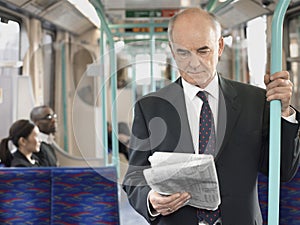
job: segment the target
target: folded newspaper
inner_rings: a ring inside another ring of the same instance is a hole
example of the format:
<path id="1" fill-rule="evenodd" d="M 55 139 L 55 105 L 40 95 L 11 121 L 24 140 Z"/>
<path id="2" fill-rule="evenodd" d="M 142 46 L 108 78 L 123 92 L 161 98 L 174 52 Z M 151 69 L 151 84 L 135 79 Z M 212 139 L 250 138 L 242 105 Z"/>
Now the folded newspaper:
<path id="1" fill-rule="evenodd" d="M 213 210 L 217 209 L 219 204 L 221 203 L 219 191 L 219 187 L 215 165 L 213 156 L 204 154 L 173 153 L 163 152 L 156 152 L 148 158 L 152 167 L 143 171 L 146 181 L 151 188 L 161 194 L 168 195 L 178 192 L 187 192 L 191 194 L 191 198 L 187 204 L 195 207 L 209 210 Z"/>

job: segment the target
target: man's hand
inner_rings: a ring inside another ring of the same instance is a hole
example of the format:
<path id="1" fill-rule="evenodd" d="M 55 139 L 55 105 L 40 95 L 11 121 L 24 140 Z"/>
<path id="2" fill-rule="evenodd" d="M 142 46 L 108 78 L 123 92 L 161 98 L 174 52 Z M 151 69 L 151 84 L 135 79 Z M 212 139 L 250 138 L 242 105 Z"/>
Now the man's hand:
<path id="1" fill-rule="evenodd" d="M 185 205 L 190 198 L 191 197 L 189 193 L 185 192 L 181 193 L 177 193 L 167 196 L 161 195 L 158 193 L 154 191 L 152 191 L 149 195 L 149 200 L 154 210 L 164 216 L 172 213 Z"/>
<path id="2" fill-rule="evenodd" d="M 286 117 L 291 115 L 290 114 L 290 109 L 289 107 L 291 99 L 292 93 L 293 84 L 292 83 L 289 79 L 289 72 L 287 71 L 282 71 L 274 73 L 271 77 L 268 73 L 266 74 L 264 78 L 264 82 L 266 85 L 267 94 L 266 92 L 267 101 L 276 100 L 280 100 L 281 102 L 281 115 Z"/>

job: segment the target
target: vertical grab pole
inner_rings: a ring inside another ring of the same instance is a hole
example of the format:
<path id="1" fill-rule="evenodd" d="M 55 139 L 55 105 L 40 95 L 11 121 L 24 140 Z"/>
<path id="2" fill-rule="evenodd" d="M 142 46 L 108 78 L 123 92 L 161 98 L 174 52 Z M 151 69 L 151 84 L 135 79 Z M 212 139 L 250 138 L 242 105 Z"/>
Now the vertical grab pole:
<path id="1" fill-rule="evenodd" d="M 268 225 L 279 225 L 279 212 L 280 178 L 280 149 L 281 141 L 280 143 L 281 135 L 281 104 L 279 100 L 272 100 L 270 104 L 270 140 L 269 173 L 269 179 L 268 212 Z M 279 0 L 278 4 L 276 7 L 272 21 L 272 31 L 271 54 L 271 74 L 282 70 L 282 31 L 284 16 L 290 1 L 291 0 Z"/>
<path id="2" fill-rule="evenodd" d="M 106 94 L 107 90 L 106 85 L 106 81 L 105 79 L 106 77 L 104 73 L 101 77 L 100 75 L 100 80 L 101 94 L 102 105 L 101 109 L 102 117 L 102 138 L 104 150 L 103 149 L 103 154 L 105 166 L 107 166 L 109 165 L 108 160 L 108 141 L 107 112 L 107 105 Z M 101 29 L 100 44 L 100 65 L 104 68 L 105 62 L 104 50 L 105 48 L 104 36 L 104 32 L 103 28 L 99 28 Z M 105 70 L 105 69 L 103 69 L 103 73 Z"/>
<path id="3" fill-rule="evenodd" d="M 118 177 L 120 176 L 119 154 L 118 133 L 117 109 L 117 74 L 116 57 L 113 36 L 105 18 L 105 14 L 103 8 L 104 8 L 102 4 L 101 0 L 90 0 L 90 2 L 94 7 L 101 22 L 101 27 L 105 32 L 108 39 L 110 50 L 109 54 L 110 58 L 110 68 L 111 88 L 112 110 L 112 160 L 112 164 L 116 166 Z"/>
<path id="4" fill-rule="evenodd" d="M 207 4 L 206 9 L 209 13 L 210 12 L 215 8 L 217 1 L 218 0 L 210 0 Z"/>
<path id="5" fill-rule="evenodd" d="M 64 142 L 64 150 L 67 152 L 69 152 L 68 143 L 68 127 L 67 104 L 67 89 L 66 70 L 66 43 L 64 42 L 62 43 L 61 52 L 61 66 L 62 72 L 61 70 L 62 76 L 62 89 L 63 109 L 63 118 L 64 136 L 63 134 Z"/>

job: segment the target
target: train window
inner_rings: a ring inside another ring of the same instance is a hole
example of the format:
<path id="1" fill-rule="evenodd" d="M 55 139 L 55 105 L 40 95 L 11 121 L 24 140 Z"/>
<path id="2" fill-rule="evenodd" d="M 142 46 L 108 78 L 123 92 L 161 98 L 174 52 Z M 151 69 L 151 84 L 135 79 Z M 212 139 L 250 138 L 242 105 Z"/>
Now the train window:
<path id="1" fill-rule="evenodd" d="M 153 69 L 151 69 L 151 59 L 149 54 L 137 54 L 135 58 L 136 62 L 136 83 L 145 87 L 143 88 L 149 88 L 151 84 L 151 70 L 153 73 L 153 80 L 155 83 L 156 88 L 158 88 L 162 85 L 160 84 L 165 81 L 164 75 L 167 62 L 166 59 L 166 55 L 161 53 L 156 53 L 153 55 L 153 59 L 152 63 Z"/>
<path id="2" fill-rule="evenodd" d="M 82 101 L 90 105 L 94 106 L 96 96 L 95 95 L 96 86 L 95 77 L 89 76 L 86 73 L 87 65 L 93 63 L 93 60 L 92 53 L 87 49 L 83 46 L 79 45 L 73 45 L 73 48 L 77 50 L 74 54 L 73 65 L 73 70 L 74 82 L 77 92 L 78 95 Z"/>
<path id="3" fill-rule="evenodd" d="M 18 68 L 22 66 L 22 64 L 19 60 L 19 55 L 20 49 L 19 45 L 20 41 L 20 27 L 19 23 L 15 22 L 16 21 L 9 20 L 4 17 L 0 16 L 0 71 L 0 75 L 3 75 L 18 74 Z"/>
<path id="4" fill-rule="evenodd" d="M 252 20 L 247 23 L 247 35 L 248 49 L 247 47 L 248 55 L 248 63 L 250 74 L 250 83 L 257 86 L 265 87 L 263 79 L 264 75 L 266 71 L 267 50 L 266 41 L 266 17 L 259 17 Z"/>
<path id="5" fill-rule="evenodd" d="M 117 88 L 119 89 L 123 88 L 127 88 L 129 86 L 127 86 L 130 82 L 129 83 L 129 78 L 131 78 L 131 67 L 127 67 L 128 61 L 132 60 L 130 55 L 125 55 L 119 54 L 117 57 Z"/>

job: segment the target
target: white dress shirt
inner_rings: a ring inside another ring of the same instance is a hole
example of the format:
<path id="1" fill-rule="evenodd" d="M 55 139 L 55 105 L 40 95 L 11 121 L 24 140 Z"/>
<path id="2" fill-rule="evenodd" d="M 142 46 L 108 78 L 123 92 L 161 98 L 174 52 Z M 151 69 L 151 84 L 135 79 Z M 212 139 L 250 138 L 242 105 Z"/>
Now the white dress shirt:
<path id="1" fill-rule="evenodd" d="M 208 94 L 207 98 L 213 115 L 216 135 L 217 135 L 217 127 L 218 109 L 219 93 L 218 76 L 216 75 L 213 79 L 208 85 L 205 89 L 202 89 L 185 81 L 186 80 L 182 79 L 182 84 L 184 92 L 186 106 L 188 119 L 191 133 L 195 152 L 197 155 L 199 152 L 199 128 L 200 112 L 202 107 L 203 101 L 196 95 L 200 91 L 204 91 Z"/>
<path id="2" fill-rule="evenodd" d="M 41 142 L 44 142 L 51 145 L 54 141 L 54 138 L 52 134 L 49 135 L 42 132 L 39 133 L 39 138 Z"/>
<path id="3" fill-rule="evenodd" d="M 185 99 L 188 119 L 191 133 L 195 152 L 197 155 L 199 152 L 199 127 L 200 113 L 202 106 L 203 102 L 196 94 L 200 91 L 204 91 L 208 93 L 208 101 L 214 118 L 215 132 L 217 137 L 217 124 L 218 112 L 219 92 L 219 88 L 218 77 L 216 74 L 214 78 L 205 89 L 202 89 L 185 81 L 186 80 L 182 79 L 182 84 L 184 92 Z M 292 115 L 285 117 L 281 117 L 292 123 L 299 123 L 296 119 L 296 114 L 294 109 L 290 107 Z"/>

